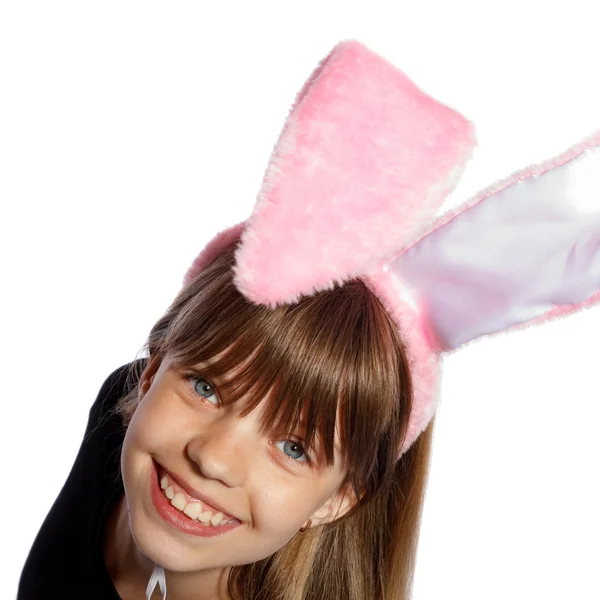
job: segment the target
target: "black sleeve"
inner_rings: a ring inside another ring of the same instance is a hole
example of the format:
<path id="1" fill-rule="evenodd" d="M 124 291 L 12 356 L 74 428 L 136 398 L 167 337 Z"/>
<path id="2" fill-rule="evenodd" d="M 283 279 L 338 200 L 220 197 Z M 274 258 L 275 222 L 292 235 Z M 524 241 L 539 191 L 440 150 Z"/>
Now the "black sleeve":
<path id="1" fill-rule="evenodd" d="M 118 368 L 104 382 L 90 410 L 85 435 L 70 473 L 65 483 L 42 525 L 31 548 L 20 577 L 17 600 L 29 600 L 45 598 L 74 598 L 87 591 L 86 587 L 102 576 L 103 559 L 99 545 L 99 524 L 113 496 L 122 489 L 120 474 L 120 451 L 125 431 L 121 417 L 114 412 L 115 403 L 137 382 L 135 375 L 140 373 L 145 363 L 144 359 Z M 130 368 L 133 364 L 135 368 L 130 377 Z M 85 597 L 94 597 L 94 592 Z"/>

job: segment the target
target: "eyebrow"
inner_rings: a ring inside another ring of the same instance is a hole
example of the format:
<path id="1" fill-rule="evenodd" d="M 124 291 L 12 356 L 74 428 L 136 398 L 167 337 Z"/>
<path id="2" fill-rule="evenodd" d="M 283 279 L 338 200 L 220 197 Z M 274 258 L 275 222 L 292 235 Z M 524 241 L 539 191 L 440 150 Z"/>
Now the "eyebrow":
<path id="1" fill-rule="evenodd" d="M 210 365 L 211 364 L 207 362 L 203 363 L 190 364 L 182 361 L 183 362 L 174 362 L 174 366 L 179 369 L 183 369 L 191 371 L 198 375 L 204 376 L 205 372 Z M 221 386 L 229 380 L 217 375 L 210 378 L 211 383 L 215 383 L 217 386 Z"/>

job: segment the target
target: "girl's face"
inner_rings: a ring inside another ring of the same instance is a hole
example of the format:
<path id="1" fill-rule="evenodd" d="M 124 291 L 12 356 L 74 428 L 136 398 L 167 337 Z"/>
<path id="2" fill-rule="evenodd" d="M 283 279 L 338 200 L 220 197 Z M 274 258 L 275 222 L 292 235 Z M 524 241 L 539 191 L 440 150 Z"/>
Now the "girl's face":
<path id="1" fill-rule="evenodd" d="M 301 443 L 301 431 L 296 436 L 262 433 L 259 426 L 263 401 L 248 415 L 241 417 L 242 401 L 223 406 L 219 402 L 219 381 L 209 382 L 202 379 L 200 364 L 195 370 L 176 367 L 167 355 L 161 362 L 150 361 L 140 380 L 139 404 L 126 433 L 121 460 L 132 537 L 144 554 L 167 569 L 175 571 L 194 571 L 252 563 L 269 556 L 286 544 L 310 518 L 314 526 L 333 520 L 351 508 L 350 501 L 338 492 L 345 472 L 337 441 L 334 465 L 327 467 L 323 452 L 305 450 Z M 231 524 L 215 525 L 190 520 L 184 513 L 174 513 L 184 525 L 194 526 L 199 536 L 176 527 L 164 515 L 168 500 L 156 481 L 163 478 L 163 472 L 172 474 L 163 483 L 173 487 L 173 493 L 182 492 L 185 504 L 194 503 L 185 491 L 200 500 L 204 521 L 210 513 L 218 522 L 218 512 L 225 513 L 222 521 L 232 520 Z M 162 512 L 157 506 L 157 498 L 164 503 Z"/>

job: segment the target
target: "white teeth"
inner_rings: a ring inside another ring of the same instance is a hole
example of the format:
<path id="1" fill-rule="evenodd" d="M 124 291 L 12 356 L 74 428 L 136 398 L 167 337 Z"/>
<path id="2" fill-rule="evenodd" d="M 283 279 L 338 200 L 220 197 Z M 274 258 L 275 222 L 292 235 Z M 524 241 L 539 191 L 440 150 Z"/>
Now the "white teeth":
<path id="1" fill-rule="evenodd" d="M 206 523 L 207 524 L 211 521 L 212 513 L 208 511 L 200 514 L 199 514 L 198 518 L 202 523 Z"/>
<path id="2" fill-rule="evenodd" d="M 186 500 L 184 495 L 182 493 L 178 492 L 171 500 L 171 504 L 176 508 L 182 512 L 186 505 Z"/>
<path id="3" fill-rule="evenodd" d="M 167 498 L 171 501 L 171 505 L 186 514 L 189 518 L 199 521 L 206 526 L 219 526 L 231 522 L 221 511 L 214 514 L 209 510 L 202 512 L 202 503 L 194 501 L 187 503 L 185 494 L 179 492 L 175 492 L 175 487 L 169 484 L 168 475 L 164 475 L 160 481 L 160 486 Z"/>
<path id="4" fill-rule="evenodd" d="M 193 502 L 186 505 L 183 511 L 186 515 L 192 519 L 196 520 L 199 516 L 202 508 L 201 503 L 197 502 Z"/>
<path id="5" fill-rule="evenodd" d="M 216 526 L 220 524 L 224 516 L 223 513 L 219 512 L 217 513 L 211 517 L 210 521 L 213 526 Z"/>

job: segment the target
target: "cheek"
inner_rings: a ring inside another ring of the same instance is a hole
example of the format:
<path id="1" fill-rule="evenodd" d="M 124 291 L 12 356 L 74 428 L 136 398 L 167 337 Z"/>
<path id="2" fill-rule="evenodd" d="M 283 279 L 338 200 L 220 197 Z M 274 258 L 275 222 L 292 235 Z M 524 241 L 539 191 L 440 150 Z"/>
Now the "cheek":
<path id="1" fill-rule="evenodd" d="M 156 458 L 170 451 L 177 451 L 177 444 L 181 445 L 182 435 L 181 423 L 186 421 L 179 415 L 176 403 L 165 401 L 156 394 L 149 392 L 144 397 L 138 406 L 128 426 L 124 439 L 121 460 L 121 467 L 125 484 L 137 476 L 143 475 L 149 467 L 150 462 L 149 455 Z"/>
<path id="2" fill-rule="evenodd" d="M 327 499 L 328 495 L 320 482 L 308 479 L 294 479 L 276 472 L 272 472 L 262 479 L 260 488 L 252 497 L 252 512 L 256 531 L 270 535 L 292 537 L 306 521 Z"/>
<path id="3" fill-rule="evenodd" d="M 307 485 L 302 489 L 292 489 L 272 478 L 263 480 L 260 491 L 250 494 L 250 498 L 253 522 L 247 547 L 250 556 L 244 556 L 244 562 L 255 562 L 273 554 L 284 546 L 296 535 L 300 535 L 299 530 L 314 511 L 315 505 L 313 492 L 311 486 Z"/>
<path id="4" fill-rule="evenodd" d="M 184 416 L 179 414 L 181 410 L 180 405 L 174 398 L 169 398 L 168 395 L 156 393 L 151 389 L 144 397 L 138 406 L 129 425 L 126 436 L 132 446 L 151 454 L 164 448 L 166 444 L 181 437 L 182 425 L 186 420 Z"/>

